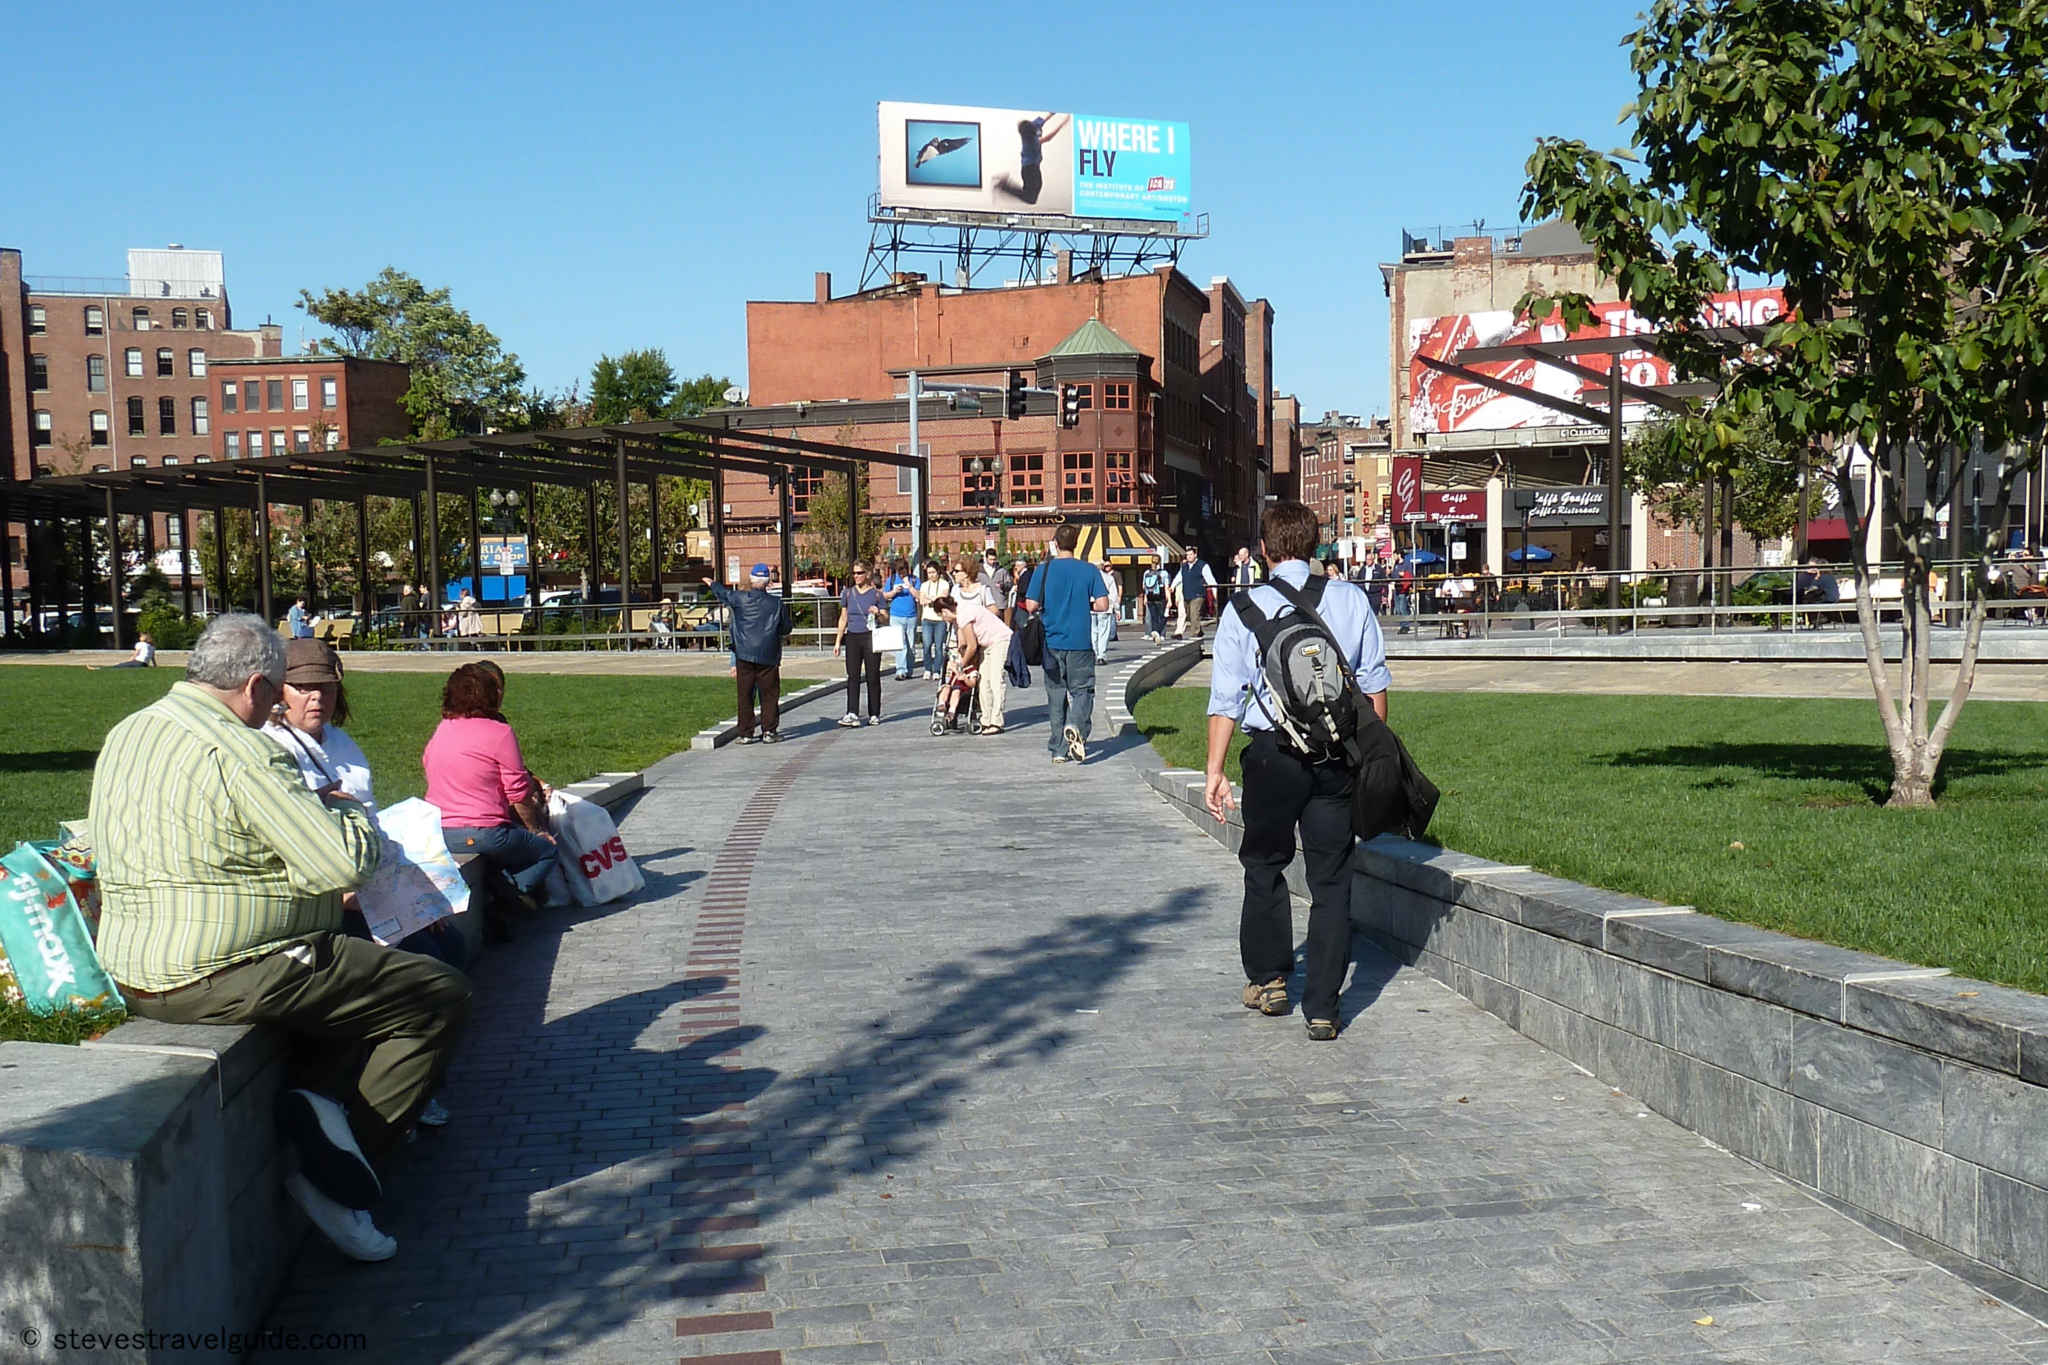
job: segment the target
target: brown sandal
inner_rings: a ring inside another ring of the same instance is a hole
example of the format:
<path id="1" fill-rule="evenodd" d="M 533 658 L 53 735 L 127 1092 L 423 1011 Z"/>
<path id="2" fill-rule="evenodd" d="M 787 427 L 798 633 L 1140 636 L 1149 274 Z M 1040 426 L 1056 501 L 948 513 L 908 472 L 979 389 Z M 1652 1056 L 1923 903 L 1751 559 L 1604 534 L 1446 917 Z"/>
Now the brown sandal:
<path id="1" fill-rule="evenodd" d="M 1284 1015 L 1288 1009 L 1287 988 L 1284 980 L 1277 979 L 1261 983 L 1247 983 L 1241 1000 L 1246 1008 L 1255 1009 L 1268 1016 Z"/>

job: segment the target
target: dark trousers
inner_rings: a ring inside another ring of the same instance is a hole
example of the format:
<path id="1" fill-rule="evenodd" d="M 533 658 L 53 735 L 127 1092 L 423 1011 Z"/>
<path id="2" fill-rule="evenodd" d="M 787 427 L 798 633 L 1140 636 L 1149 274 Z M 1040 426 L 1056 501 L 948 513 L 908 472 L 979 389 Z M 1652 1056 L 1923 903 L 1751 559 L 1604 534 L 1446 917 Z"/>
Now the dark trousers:
<path id="1" fill-rule="evenodd" d="M 1269 732 L 1254 732 L 1242 758 L 1244 836 L 1238 855 L 1245 874 L 1239 945 L 1247 980 L 1260 983 L 1291 974 L 1294 959 L 1291 905 L 1285 874 L 1295 854 L 1298 825 L 1311 896 L 1306 949 L 1306 982 L 1302 1000 L 1304 1018 L 1337 1020 L 1338 999 L 1350 957 L 1349 897 L 1354 839 L 1349 815 L 1354 775 L 1340 764 L 1311 764 L 1281 748 Z"/>
<path id="2" fill-rule="evenodd" d="M 439 1085 L 453 1047 L 470 1011 L 470 983 L 462 973 L 436 959 L 325 931 L 297 941 L 292 947 L 225 968 L 190 986 L 154 997 L 124 990 L 131 1014 L 181 1024 L 269 1023 L 289 1034 L 293 1047 L 288 1086 L 315 1091 L 344 1105 L 361 1148 L 374 1161 L 401 1137 Z"/>
<path id="3" fill-rule="evenodd" d="M 869 715 L 879 716 L 881 705 L 881 657 L 874 649 L 871 634 L 867 632 L 848 632 L 844 638 L 844 652 L 846 672 L 846 708 L 849 713 L 860 715 L 859 696 L 862 673 L 865 672 Z"/>
<path id="4" fill-rule="evenodd" d="M 773 733 L 779 730 L 779 664 L 766 664 L 740 659 L 735 664 L 738 696 L 737 707 L 738 734 L 743 737 L 754 733 L 756 718 L 756 696 L 758 692 L 760 724 L 764 732 Z"/>

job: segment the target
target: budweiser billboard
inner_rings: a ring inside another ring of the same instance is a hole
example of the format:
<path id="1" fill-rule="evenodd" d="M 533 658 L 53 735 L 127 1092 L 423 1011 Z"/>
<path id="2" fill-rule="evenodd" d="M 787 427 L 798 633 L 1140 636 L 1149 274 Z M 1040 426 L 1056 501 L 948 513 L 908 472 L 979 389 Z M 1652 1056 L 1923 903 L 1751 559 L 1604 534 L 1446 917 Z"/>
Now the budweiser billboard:
<path id="1" fill-rule="evenodd" d="M 1418 456 L 1396 457 L 1393 461 L 1390 519 L 1395 525 L 1423 520 L 1425 515 L 1422 491 L 1422 459 Z"/>
<path id="2" fill-rule="evenodd" d="M 1411 319 L 1408 327 L 1410 432 L 1431 433 L 1582 425 L 1584 420 L 1428 367 L 1419 357 L 1452 362 L 1466 348 L 1651 334 L 1658 329 L 1624 303 L 1594 304 L 1594 324 L 1572 332 L 1554 319 L 1533 327 L 1519 322 L 1512 311 L 1503 310 Z M 1607 382 L 1584 379 L 1531 359 L 1471 365 L 1473 371 L 1554 397 L 1584 402 L 1590 395 L 1603 407 Z M 1786 308 L 1781 290 L 1753 289 L 1714 295 L 1703 320 L 1713 325 L 1765 326 L 1782 316 Z M 1568 357 L 1585 367 L 1605 373 L 1610 364 L 1621 364 L 1625 381 L 1643 387 L 1659 387 L 1676 381 L 1670 362 L 1648 351 L 1629 351 L 1616 356 L 1586 355 Z M 1624 422 L 1638 422 L 1649 416 L 1647 404 L 1624 403 Z"/>

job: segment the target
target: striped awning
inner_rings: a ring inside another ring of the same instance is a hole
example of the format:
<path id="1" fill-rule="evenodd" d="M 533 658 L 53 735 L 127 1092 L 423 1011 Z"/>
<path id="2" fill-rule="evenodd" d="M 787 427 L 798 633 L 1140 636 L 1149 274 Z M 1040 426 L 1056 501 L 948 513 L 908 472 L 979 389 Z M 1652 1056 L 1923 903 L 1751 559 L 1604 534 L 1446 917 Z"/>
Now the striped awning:
<path id="1" fill-rule="evenodd" d="M 1163 554 L 1172 562 L 1177 562 L 1183 553 L 1181 547 L 1161 529 L 1136 522 L 1084 523 L 1075 557 L 1099 564 L 1116 563 L 1143 563 L 1155 561 Z"/>

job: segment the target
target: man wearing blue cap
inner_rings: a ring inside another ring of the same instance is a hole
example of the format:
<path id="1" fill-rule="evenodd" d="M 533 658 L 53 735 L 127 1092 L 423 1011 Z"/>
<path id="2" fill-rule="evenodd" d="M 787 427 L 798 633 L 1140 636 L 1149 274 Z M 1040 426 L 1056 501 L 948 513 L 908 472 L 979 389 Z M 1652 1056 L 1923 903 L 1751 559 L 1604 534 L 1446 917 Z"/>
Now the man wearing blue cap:
<path id="1" fill-rule="evenodd" d="M 766 562 L 753 565 L 746 588 L 735 590 L 707 578 L 702 582 L 730 612 L 732 641 L 736 662 L 738 744 L 778 743 L 780 670 L 783 642 L 793 631 L 793 622 L 786 599 L 767 591 L 772 572 Z M 759 697 L 760 733 L 756 733 L 756 692 Z"/>

